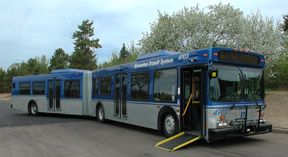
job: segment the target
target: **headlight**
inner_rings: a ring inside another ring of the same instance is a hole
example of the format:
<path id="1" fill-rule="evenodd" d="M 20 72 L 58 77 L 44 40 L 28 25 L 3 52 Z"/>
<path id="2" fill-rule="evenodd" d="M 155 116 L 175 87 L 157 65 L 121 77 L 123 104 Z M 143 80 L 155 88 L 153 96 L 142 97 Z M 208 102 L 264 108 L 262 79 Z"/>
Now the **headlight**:
<path id="1" fill-rule="evenodd" d="M 260 116 L 260 123 L 265 123 L 266 121 L 264 117 L 264 113 L 261 113 Z"/>
<path id="2" fill-rule="evenodd" d="M 260 123 L 265 123 L 267 121 L 264 119 L 260 119 Z"/>

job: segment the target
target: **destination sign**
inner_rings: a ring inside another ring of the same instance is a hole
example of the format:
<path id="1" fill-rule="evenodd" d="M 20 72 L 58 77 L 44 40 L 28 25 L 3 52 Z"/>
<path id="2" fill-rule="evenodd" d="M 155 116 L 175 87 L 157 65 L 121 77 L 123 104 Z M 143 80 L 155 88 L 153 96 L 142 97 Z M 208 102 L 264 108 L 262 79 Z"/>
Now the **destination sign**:
<path id="1" fill-rule="evenodd" d="M 219 59 L 221 60 L 234 62 L 250 64 L 259 64 L 259 57 L 255 55 L 241 52 L 231 51 L 221 51 L 217 54 L 219 54 Z"/>

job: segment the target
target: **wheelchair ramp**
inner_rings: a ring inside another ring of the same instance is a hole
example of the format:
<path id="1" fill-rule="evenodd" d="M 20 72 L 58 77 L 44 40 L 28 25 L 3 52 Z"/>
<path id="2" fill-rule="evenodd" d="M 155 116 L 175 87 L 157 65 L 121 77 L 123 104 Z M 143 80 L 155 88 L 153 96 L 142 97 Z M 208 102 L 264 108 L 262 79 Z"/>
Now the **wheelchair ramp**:
<path id="1" fill-rule="evenodd" d="M 158 142 L 155 146 L 155 147 L 169 151 L 174 151 L 192 143 L 193 142 L 198 140 L 202 138 L 201 136 L 197 135 L 192 135 L 185 132 L 181 132 L 181 133 L 175 135 L 162 141 Z"/>

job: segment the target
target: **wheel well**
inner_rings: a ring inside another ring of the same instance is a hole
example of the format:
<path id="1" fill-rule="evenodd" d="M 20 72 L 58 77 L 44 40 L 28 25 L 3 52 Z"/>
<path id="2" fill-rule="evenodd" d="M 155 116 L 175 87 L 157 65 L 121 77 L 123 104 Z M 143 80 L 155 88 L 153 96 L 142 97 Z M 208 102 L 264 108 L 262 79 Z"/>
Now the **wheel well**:
<path id="1" fill-rule="evenodd" d="M 34 100 L 30 100 L 28 104 L 28 110 L 33 102 L 35 104 L 37 105 L 37 104 Z"/>
<path id="2" fill-rule="evenodd" d="M 158 123 L 158 130 L 161 134 L 163 131 L 162 125 L 163 117 L 166 113 L 170 113 L 172 114 L 178 119 L 177 115 L 172 107 L 168 106 L 163 106 L 165 107 L 162 107 L 160 111 L 159 111 L 157 123 Z"/>

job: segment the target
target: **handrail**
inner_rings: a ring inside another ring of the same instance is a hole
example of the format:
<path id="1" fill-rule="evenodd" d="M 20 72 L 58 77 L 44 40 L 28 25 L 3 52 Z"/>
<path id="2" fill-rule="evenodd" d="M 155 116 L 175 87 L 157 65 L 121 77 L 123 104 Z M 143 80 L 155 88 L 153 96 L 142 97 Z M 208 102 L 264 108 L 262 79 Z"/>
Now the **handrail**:
<path id="1" fill-rule="evenodd" d="M 186 105 L 186 107 L 182 115 L 182 117 L 185 115 L 188 108 L 190 104 L 191 99 L 192 99 L 193 94 L 192 91 L 188 101 Z"/>

